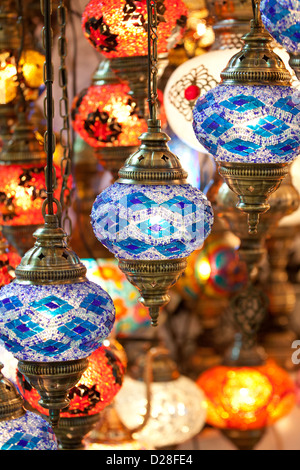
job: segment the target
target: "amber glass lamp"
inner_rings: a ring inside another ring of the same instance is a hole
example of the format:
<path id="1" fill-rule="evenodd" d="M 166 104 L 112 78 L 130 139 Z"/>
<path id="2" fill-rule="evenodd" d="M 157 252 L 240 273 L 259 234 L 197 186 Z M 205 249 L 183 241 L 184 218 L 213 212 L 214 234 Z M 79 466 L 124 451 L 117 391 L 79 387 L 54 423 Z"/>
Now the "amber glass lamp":
<path id="1" fill-rule="evenodd" d="M 218 366 L 206 371 L 198 378 L 197 383 L 206 395 L 207 409 L 207 423 L 223 431 L 229 438 L 233 440 L 239 449 L 251 449 L 261 437 L 266 427 L 270 426 L 290 412 L 295 404 L 295 386 L 289 374 L 270 360 L 263 365 L 254 367 L 242 367 Z"/>
<path id="2" fill-rule="evenodd" d="M 124 364 L 115 352 L 112 347 L 103 345 L 91 354 L 88 367 L 77 384 L 69 391 L 68 397 L 70 401 L 68 407 L 61 412 L 61 417 L 58 426 L 55 431 L 61 449 L 79 449 L 84 447 L 83 440 L 84 436 L 99 422 L 100 412 L 110 404 L 121 388 L 125 371 Z M 40 396 L 36 389 L 34 389 L 20 372 L 17 372 L 17 384 L 24 399 L 33 409 L 43 415 L 48 414 L 44 408 L 39 405 Z"/>

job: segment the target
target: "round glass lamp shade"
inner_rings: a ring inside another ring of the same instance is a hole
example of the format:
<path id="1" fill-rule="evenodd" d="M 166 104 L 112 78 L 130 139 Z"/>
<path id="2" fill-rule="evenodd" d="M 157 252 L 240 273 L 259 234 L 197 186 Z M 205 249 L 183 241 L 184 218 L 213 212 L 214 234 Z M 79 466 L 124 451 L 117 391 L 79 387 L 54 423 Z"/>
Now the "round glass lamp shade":
<path id="1" fill-rule="evenodd" d="M 116 315 L 113 331 L 119 336 L 125 336 L 133 334 L 143 328 L 147 328 L 150 324 L 148 309 L 138 301 L 139 297 L 138 291 L 127 279 L 124 273 L 118 267 L 118 261 L 114 258 L 110 259 L 83 259 L 81 260 L 87 269 L 87 278 L 96 284 L 100 284 L 103 289 L 109 294 L 113 301 L 115 307 Z"/>
<path id="2" fill-rule="evenodd" d="M 47 451 L 54 450 L 58 450 L 57 440 L 53 431 L 49 424 L 43 418 L 32 412 L 27 411 L 26 414 L 18 418 L 7 421 L 0 421 L 0 450 L 22 450 L 26 451 L 33 450 L 43 450 Z"/>
<path id="3" fill-rule="evenodd" d="M 294 384 L 287 372 L 280 368 L 272 361 L 268 361 L 265 365 L 256 367 L 232 367 L 218 366 L 206 371 L 198 378 L 197 383 L 206 396 L 207 406 L 207 413 L 206 422 L 216 428 L 225 429 L 251 430 L 260 429 L 273 424 L 279 419 L 287 415 L 293 408 L 296 400 Z"/>
<path id="4" fill-rule="evenodd" d="M 102 346 L 93 352 L 89 358 L 89 364 L 79 381 L 68 393 L 69 405 L 61 411 L 60 418 L 69 418 L 91 416 L 98 414 L 107 406 L 112 402 L 115 396 L 119 391 L 122 385 L 125 371 L 123 364 L 116 354 L 108 347 Z M 42 414 L 48 414 L 49 411 L 39 405 L 40 396 L 36 389 L 31 386 L 23 375 L 17 372 L 17 384 L 21 394 L 26 402 L 35 410 Z"/>
<path id="5" fill-rule="evenodd" d="M 300 51 L 300 0 L 261 0 L 260 7 L 262 20 L 266 29 L 275 39 L 281 45 L 289 52 L 295 53 Z"/>
<path id="6" fill-rule="evenodd" d="M 0 290 L 0 340 L 6 349 L 12 353 L 19 361 L 50 362 L 75 360 L 87 357 L 100 346 L 112 329 L 115 318 L 115 311 L 113 303 L 108 294 L 99 286 L 89 281 L 70 284 L 44 285 L 24 285 L 13 282 Z"/>
<path id="7" fill-rule="evenodd" d="M 91 0 L 87 5 L 82 16 L 82 28 L 85 36 L 91 45 L 99 52 L 108 58 L 134 56 L 145 56 L 148 54 L 147 35 L 147 4 L 146 0 Z M 157 6 L 158 20 L 158 54 L 165 53 L 176 45 L 182 37 L 187 18 L 187 8 L 182 0 L 160 0 L 156 2 Z"/>
<path id="8" fill-rule="evenodd" d="M 151 406 L 150 417 L 145 426 L 142 430 L 138 432 L 139 439 L 143 440 L 158 448 L 183 443 L 199 433 L 204 425 L 206 415 L 205 398 L 203 393 L 192 380 L 184 376 L 168 382 L 153 382 L 151 385 Z M 128 429 L 134 429 L 142 423 L 145 415 L 147 402 L 146 397 L 146 386 L 144 382 L 135 380 L 126 376 L 123 385 L 115 400 L 115 407 L 122 421 Z"/>
<path id="9" fill-rule="evenodd" d="M 221 80 L 220 75 L 227 65 L 229 61 L 240 49 L 234 48 L 230 49 L 213 50 L 185 62 L 175 69 L 168 81 L 165 88 L 164 97 L 165 110 L 168 122 L 173 131 L 181 140 L 194 149 L 202 152 L 207 153 L 207 149 L 196 137 L 192 127 L 193 117 L 193 109 L 198 99 L 217 85 Z M 284 62 L 286 67 L 292 75 L 292 86 L 300 89 L 300 84 L 296 77 L 294 72 L 289 65 L 289 54 L 283 49 L 275 48 L 275 51 Z"/>
<path id="10" fill-rule="evenodd" d="M 200 143 L 220 162 L 267 163 L 286 163 L 291 162 L 298 156 L 300 145 L 299 127 L 300 123 L 300 92 L 290 87 L 272 86 L 262 86 L 218 85 L 198 99 L 193 111 L 193 126 L 195 134 Z"/>
<path id="11" fill-rule="evenodd" d="M 72 110 L 72 124 L 74 129 L 86 143 L 93 147 L 98 148 L 109 146 L 139 146 L 139 136 L 147 130 L 147 122 L 140 116 L 136 103 L 129 94 L 130 89 L 127 84 L 117 83 L 115 84 L 93 85 L 79 94 L 73 101 Z"/>
<path id="12" fill-rule="evenodd" d="M 42 205 L 46 197 L 45 167 L 45 163 L 36 163 L 34 164 L 16 164 L 0 165 L 0 223 L 3 225 L 28 225 L 43 224 Z M 56 175 L 56 187 L 54 192 L 54 196 L 59 200 L 62 181 L 60 166 L 55 165 Z"/>
<path id="13" fill-rule="evenodd" d="M 91 217 L 94 232 L 99 241 L 119 259 L 140 260 L 158 260 L 183 258 L 190 255 L 195 249 L 199 249 L 210 232 L 213 221 L 213 214 L 211 206 L 204 193 L 188 184 L 178 185 L 143 185 L 115 183 L 98 195 L 92 209 Z"/>

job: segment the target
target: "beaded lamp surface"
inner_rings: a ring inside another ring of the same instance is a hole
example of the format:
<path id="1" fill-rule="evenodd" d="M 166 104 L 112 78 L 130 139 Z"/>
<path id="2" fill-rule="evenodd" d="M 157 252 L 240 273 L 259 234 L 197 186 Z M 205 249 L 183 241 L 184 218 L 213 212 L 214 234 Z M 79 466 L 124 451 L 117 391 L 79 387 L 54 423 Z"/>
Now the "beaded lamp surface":
<path id="1" fill-rule="evenodd" d="M 100 85 L 92 85 L 81 93 L 74 99 L 72 109 L 72 122 L 74 130 L 91 146 L 97 148 L 107 146 L 138 146 L 139 142 L 138 138 L 147 128 L 147 123 L 140 115 L 136 103 L 129 94 L 130 89 L 127 84 L 119 83 Z"/>
<path id="2" fill-rule="evenodd" d="M 300 52 L 300 0 L 261 0 L 260 8 L 261 12 L 262 20 L 266 28 L 269 32 L 276 40 L 280 44 L 289 52 Z"/>
<path id="3" fill-rule="evenodd" d="M 299 130 L 300 120 L 300 92 L 290 87 L 225 85 L 220 84 L 197 101 L 193 111 L 194 118 L 193 125 L 196 136 L 202 145 L 214 156 L 217 161 L 264 163 L 276 163 L 293 161 L 298 155 L 300 144 Z"/>
<path id="4" fill-rule="evenodd" d="M 147 4 L 146 0 L 139 1 L 133 0 L 105 0 L 100 2 L 97 0 L 91 0 L 87 5 L 82 16 L 82 28 L 85 36 L 92 46 L 106 57 L 146 56 L 148 51 L 147 46 Z M 158 54 L 165 53 L 177 43 L 182 36 L 187 17 L 187 9 L 182 0 L 176 0 L 171 2 L 164 0 L 156 1 L 158 10 L 158 33 L 161 40 L 158 49 Z"/>

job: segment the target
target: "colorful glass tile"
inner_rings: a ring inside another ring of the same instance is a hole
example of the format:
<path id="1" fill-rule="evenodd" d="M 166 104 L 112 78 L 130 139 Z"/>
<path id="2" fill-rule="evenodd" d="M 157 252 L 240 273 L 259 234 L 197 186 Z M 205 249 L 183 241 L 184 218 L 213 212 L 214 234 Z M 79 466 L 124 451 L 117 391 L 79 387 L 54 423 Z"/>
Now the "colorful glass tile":
<path id="1" fill-rule="evenodd" d="M 25 415 L 19 418 L 7 421 L 0 421 L 0 450 L 58 450 L 57 440 L 53 431 L 49 424 L 43 418 L 32 412 L 27 411 Z"/>
<path id="2" fill-rule="evenodd" d="M 261 0 L 260 7 L 262 20 L 265 27 L 278 43 L 282 46 L 289 52 L 295 53 L 300 51 L 300 0 Z"/>
<path id="3" fill-rule="evenodd" d="M 115 318 L 115 310 L 111 297 L 98 285 L 89 281 L 79 283 L 45 286 L 40 285 L 30 286 L 13 283 L 1 289 L 0 298 L 0 339 L 6 348 L 19 360 L 52 361 L 74 360 L 82 358 L 87 356 L 100 346 L 102 342 L 109 334 L 113 326 Z"/>
<path id="4" fill-rule="evenodd" d="M 203 242 L 210 232 L 213 221 L 213 214 L 211 205 L 201 191 L 189 185 L 131 185 L 116 183 L 99 194 L 94 204 L 91 216 L 94 231 L 98 239 L 119 258 L 128 259 L 172 259 L 186 257 L 193 251 L 201 247 Z M 118 223 L 119 218 L 127 220 L 128 224 L 122 228 Z"/>
<path id="5" fill-rule="evenodd" d="M 300 117 L 300 91 L 290 87 L 266 86 L 218 85 L 197 101 L 193 111 L 193 128 L 198 141 L 214 156 L 217 161 L 227 161 L 261 163 L 269 163 L 290 162 L 296 158 L 300 148 L 300 137 L 299 133 Z M 207 102 L 211 103 L 211 107 L 207 107 Z"/>

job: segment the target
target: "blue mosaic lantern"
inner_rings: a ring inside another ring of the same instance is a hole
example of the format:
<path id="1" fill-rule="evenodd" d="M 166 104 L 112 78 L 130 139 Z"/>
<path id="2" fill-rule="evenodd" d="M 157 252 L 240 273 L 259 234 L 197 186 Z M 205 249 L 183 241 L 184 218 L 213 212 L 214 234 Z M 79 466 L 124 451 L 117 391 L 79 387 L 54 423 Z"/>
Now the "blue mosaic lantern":
<path id="1" fill-rule="evenodd" d="M 299 81 L 300 79 L 300 0 L 262 0 L 260 8 L 262 20 L 266 28 L 269 32 L 281 46 L 285 48 L 290 55 L 290 59 L 289 64 L 294 70 Z"/>
<path id="2" fill-rule="evenodd" d="M 249 233 L 256 234 L 260 215 L 269 209 L 268 197 L 279 187 L 282 180 L 288 172 L 288 166 L 298 155 L 300 148 L 300 92 L 291 86 L 291 76 L 280 57 L 274 52 L 271 46 L 273 40 L 261 21 L 259 0 L 252 0 L 254 17 L 251 23 L 251 31 L 242 38 L 245 44 L 241 51 L 234 55 L 221 75 L 222 82 L 198 99 L 193 110 L 193 129 L 198 140 L 214 157 L 219 165 L 219 171 L 228 185 L 239 197 L 238 208 L 248 214 Z"/>
<path id="3" fill-rule="evenodd" d="M 213 215 L 211 205 L 204 194 L 199 190 L 188 184 L 176 185 L 145 185 L 123 184 L 117 182 L 100 194 L 94 203 L 91 216 L 94 233 L 102 244 L 108 248 L 118 259 L 137 260 L 168 260 L 188 257 L 195 249 L 200 249 L 204 241 L 210 232 L 213 221 Z"/>
<path id="4" fill-rule="evenodd" d="M 23 405 L 23 399 L 13 384 L 2 375 L 1 370 L 4 366 L 0 363 L 0 450 L 58 450 L 58 444 L 54 433 L 48 422 L 38 415 L 32 412 L 26 411 Z"/>
<path id="5" fill-rule="evenodd" d="M 18 360 L 44 362 L 76 360 L 87 357 L 100 346 L 109 335 L 114 323 L 115 313 L 113 302 L 107 293 L 98 285 L 89 281 L 78 283 L 46 286 L 40 285 L 22 285 L 11 283 L 0 291 L 0 338 L 6 349 L 12 353 Z"/>
<path id="6" fill-rule="evenodd" d="M 266 29 L 276 40 L 280 44 L 289 52 L 300 52 L 300 0 L 261 0 L 260 8 L 262 20 Z"/>
<path id="7" fill-rule="evenodd" d="M 197 101 L 193 111 L 193 127 L 197 138 L 202 145 L 215 157 L 216 161 L 254 163 L 272 163 L 291 162 L 297 157 L 300 147 L 300 91 L 288 86 L 268 86 L 218 85 Z"/>

